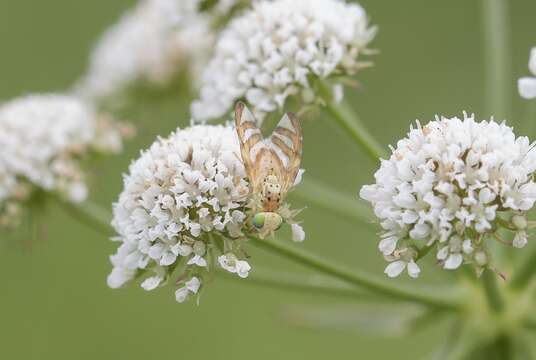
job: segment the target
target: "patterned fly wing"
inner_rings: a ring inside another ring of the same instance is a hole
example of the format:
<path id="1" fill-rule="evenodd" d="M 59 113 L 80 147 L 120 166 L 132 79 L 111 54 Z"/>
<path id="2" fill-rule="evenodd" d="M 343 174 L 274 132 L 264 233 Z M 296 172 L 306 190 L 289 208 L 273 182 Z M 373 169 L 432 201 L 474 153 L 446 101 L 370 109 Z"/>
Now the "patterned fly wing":
<path id="1" fill-rule="evenodd" d="M 253 149 L 263 148 L 265 147 L 262 134 L 256 123 L 254 116 L 244 103 L 238 102 L 235 108 L 235 125 L 240 144 L 241 154 L 247 175 L 251 184 L 253 192 L 259 192 L 260 180 L 256 171 L 255 158 Z"/>
<path id="2" fill-rule="evenodd" d="M 285 169 L 281 192 L 283 197 L 293 185 L 299 171 L 301 162 L 303 145 L 303 139 L 299 121 L 295 115 L 291 113 L 286 113 L 278 124 L 268 141 L 271 147 L 275 151 L 282 162 Z"/>
<path id="3" fill-rule="evenodd" d="M 281 120 L 269 139 L 263 139 L 261 131 L 257 126 L 254 116 L 244 104 L 240 102 L 235 107 L 235 124 L 241 147 L 241 155 L 254 192 L 260 193 L 265 179 L 271 175 L 277 177 L 281 190 L 282 199 L 294 182 L 300 167 L 302 152 L 302 136 L 299 122 L 293 114 L 286 114 Z"/>

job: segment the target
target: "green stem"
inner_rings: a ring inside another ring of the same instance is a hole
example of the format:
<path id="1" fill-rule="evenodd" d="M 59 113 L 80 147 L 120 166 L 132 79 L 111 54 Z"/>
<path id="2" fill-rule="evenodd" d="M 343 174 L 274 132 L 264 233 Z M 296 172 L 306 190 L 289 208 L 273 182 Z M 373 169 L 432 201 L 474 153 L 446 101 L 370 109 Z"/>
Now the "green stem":
<path id="1" fill-rule="evenodd" d="M 437 291 L 432 292 L 416 289 L 406 289 L 388 284 L 369 275 L 342 268 L 329 262 L 313 254 L 308 253 L 304 250 L 295 248 L 281 243 L 274 240 L 262 240 L 255 238 L 250 238 L 251 242 L 258 247 L 265 249 L 298 263 L 348 283 L 354 285 L 370 290 L 378 294 L 398 299 L 409 301 L 414 301 L 435 308 L 447 310 L 458 310 L 458 304 L 444 294 L 438 294 Z M 87 203 L 74 205 L 66 204 L 67 211 L 78 219 L 91 226 L 94 226 L 105 235 L 109 236 L 113 230 L 109 224 L 110 214 L 105 210 L 92 203 L 86 202 Z"/>
<path id="2" fill-rule="evenodd" d="M 362 293 L 351 287 L 324 277 L 314 276 L 308 276 L 289 273 L 268 271 L 255 267 L 248 277 L 247 283 L 276 289 L 287 290 L 304 293 L 309 295 L 316 294 L 331 296 L 335 296 L 339 298 L 347 298 L 359 301 L 377 301 L 381 299 L 368 293 Z M 224 271 L 219 271 L 218 275 L 229 280 L 243 281 L 234 274 Z"/>
<path id="3" fill-rule="evenodd" d="M 510 99 L 512 87 L 511 65 L 510 58 L 511 53 L 509 42 L 510 32 L 508 0 L 482 0 L 484 44 L 486 85 L 485 89 L 486 93 L 486 109 L 493 115 L 501 120 L 507 118 L 510 114 Z"/>
<path id="4" fill-rule="evenodd" d="M 417 261 L 423 258 L 435 247 L 437 242 L 433 243 L 435 244 L 430 245 L 426 245 L 424 246 L 420 249 L 418 251 L 417 258 L 416 256 L 415 261 Z"/>
<path id="5" fill-rule="evenodd" d="M 309 204 L 318 206 L 334 214 L 342 217 L 353 222 L 357 221 L 372 228 L 377 229 L 376 225 L 373 221 L 373 215 L 370 209 L 360 202 L 357 195 L 349 196 L 341 193 L 309 177 L 306 178 L 292 193 L 293 196 L 303 199 Z"/>
<path id="6" fill-rule="evenodd" d="M 86 202 L 78 204 L 69 203 L 60 199 L 56 199 L 56 203 L 60 206 L 70 215 L 74 217 L 82 223 L 87 224 L 89 228 L 93 229 L 103 235 L 109 237 L 114 233 L 114 229 L 111 226 L 111 219 L 112 217 L 110 212 L 94 203 L 86 201 Z"/>
<path id="7" fill-rule="evenodd" d="M 531 281 L 536 271 L 536 249 L 533 249 L 529 256 L 525 259 L 520 267 L 515 271 L 514 276 L 511 282 L 510 287 L 517 289 L 522 289 L 526 287 Z"/>
<path id="8" fill-rule="evenodd" d="M 354 113 L 350 107 L 342 103 L 340 104 L 335 102 L 332 98 L 331 93 L 326 84 L 320 82 L 320 91 L 323 93 L 326 100 L 326 107 L 324 107 L 343 129 L 349 133 L 349 134 L 358 145 L 362 146 L 367 153 L 374 161 L 378 161 L 380 157 L 386 159 L 388 156 L 383 147 L 366 128 L 356 113 Z"/>
<path id="9" fill-rule="evenodd" d="M 316 255 L 295 247 L 285 244 L 274 239 L 262 240 L 254 238 L 249 238 L 255 246 L 293 261 L 297 263 L 361 288 L 366 289 L 381 295 L 396 299 L 415 302 L 435 308 L 446 310 L 457 310 L 459 305 L 445 294 L 441 294 L 436 290 L 432 292 L 414 288 L 409 289 L 386 283 L 386 282 L 368 274 L 336 265 L 329 261 L 321 258 Z"/>
<path id="10" fill-rule="evenodd" d="M 497 313 L 501 312 L 504 308 L 504 304 L 503 299 L 498 286 L 497 280 L 497 276 L 492 270 L 486 269 L 482 277 L 483 284 L 487 300 L 491 310 Z"/>

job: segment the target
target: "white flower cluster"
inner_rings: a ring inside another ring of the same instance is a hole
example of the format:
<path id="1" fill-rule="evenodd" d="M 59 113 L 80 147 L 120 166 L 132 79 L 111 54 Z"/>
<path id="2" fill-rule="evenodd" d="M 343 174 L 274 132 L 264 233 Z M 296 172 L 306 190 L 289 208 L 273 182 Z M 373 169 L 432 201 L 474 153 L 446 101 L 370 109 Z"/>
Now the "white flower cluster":
<path id="1" fill-rule="evenodd" d="M 359 63 L 360 56 L 375 35 L 375 28 L 369 27 L 365 10 L 355 3 L 349 4 L 342 0 L 275 0 L 255 3 L 253 8 L 231 22 L 218 40 L 213 58 L 203 74 L 199 99 L 193 103 L 191 109 L 194 120 L 203 121 L 224 117 L 230 111 L 236 100 L 244 98 L 252 108 L 258 120 L 262 121 L 266 114 L 282 108 L 287 98 L 292 95 L 301 95 L 301 100 L 310 104 L 316 99 L 311 87 L 316 79 L 327 79 L 335 75 L 341 76 L 352 75 L 364 64 Z"/>
<path id="2" fill-rule="evenodd" d="M 158 140 L 130 166 L 129 173 L 124 180 L 124 189 L 114 207 L 113 225 L 119 235 L 117 239 L 121 244 L 116 254 L 110 258 L 114 268 L 108 279 L 109 287 L 118 288 L 144 270 L 155 273 L 141 284 L 144 289 L 151 290 L 163 283 L 178 265 L 183 267 L 182 287 L 176 293 L 177 300 L 182 302 L 191 294 L 197 293 L 204 276 L 217 261 L 227 270 L 243 277 L 247 276 L 250 268 L 240 249 L 242 240 L 238 239 L 245 230 L 246 211 L 249 189 L 234 128 L 221 126 L 195 126 L 178 130 L 168 138 Z M 227 253 L 224 257 L 216 258 L 215 251 Z"/>
<path id="3" fill-rule="evenodd" d="M 213 29 L 213 24 L 231 13 L 241 0 L 219 0 L 208 9 L 201 9 L 203 0 L 140 0 L 136 7 L 127 13 L 101 37 L 91 56 L 89 70 L 77 86 L 79 94 L 87 98 L 99 100 L 119 93 L 125 88 L 137 81 L 144 81 L 155 86 L 165 85 L 181 70 L 190 65 L 191 73 L 194 78 L 207 61 L 210 55 L 215 36 Z"/>
<path id="4" fill-rule="evenodd" d="M 35 189 L 50 192 L 57 192 L 71 202 L 82 202 L 86 197 L 88 192 L 80 162 L 90 151 L 107 152 L 120 152 L 122 144 L 122 133 L 119 126 L 106 117 L 97 115 L 92 107 L 76 98 L 65 95 L 47 94 L 49 95 L 32 95 L 16 99 L 0 105 L 0 226 L 15 223 L 22 208 L 22 203 L 30 197 Z"/>
<path id="5" fill-rule="evenodd" d="M 529 62 L 529 69 L 534 76 L 532 77 L 524 77 L 518 80 L 518 87 L 520 95 L 524 98 L 528 99 L 532 99 L 536 98 L 536 46 L 531 51 Z"/>
<path id="6" fill-rule="evenodd" d="M 387 276 L 396 277 L 406 268 L 411 277 L 417 277 L 420 271 L 416 261 L 425 254 L 425 250 L 435 247 L 437 259 L 444 269 L 456 269 L 465 262 L 474 264 L 478 272 L 491 265 L 486 243 L 490 238 L 518 247 L 523 247 L 527 242 L 527 227 L 526 212 L 532 208 L 536 199 L 536 184 L 532 176 L 536 168 L 536 150 L 526 137 L 516 137 L 509 126 L 491 121 L 476 122 L 473 116 L 464 115 L 464 119 L 454 118 L 439 118 L 423 127 L 412 128 L 407 137 L 399 141 L 389 160 L 382 160 L 381 166 L 375 175 L 376 183 L 362 187 L 360 196 L 371 203 L 384 231 L 379 249 L 390 263 L 386 270 Z M 515 234 L 512 240 L 503 239 L 497 232 L 501 229 L 507 229 Z"/>
<path id="7" fill-rule="evenodd" d="M 111 258 L 113 269 L 108 278 L 108 286 L 118 288 L 134 278 L 149 273 L 140 286 L 149 291 L 164 284 L 178 266 L 180 272 L 176 294 L 177 301 L 182 302 L 198 292 L 209 273 L 218 263 L 221 268 L 242 278 L 248 277 L 251 268 L 242 249 L 247 236 L 256 234 L 250 224 L 249 208 L 251 201 L 248 182 L 240 154 L 239 144 L 234 127 L 199 125 L 177 130 L 169 138 L 159 139 L 130 166 L 129 173 L 124 179 L 124 189 L 114 207 L 113 225 L 119 235 L 114 240 L 121 242 L 118 250 Z M 305 234 L 299 225 L 293 223 L 294 241 L 303 241 Z"/>

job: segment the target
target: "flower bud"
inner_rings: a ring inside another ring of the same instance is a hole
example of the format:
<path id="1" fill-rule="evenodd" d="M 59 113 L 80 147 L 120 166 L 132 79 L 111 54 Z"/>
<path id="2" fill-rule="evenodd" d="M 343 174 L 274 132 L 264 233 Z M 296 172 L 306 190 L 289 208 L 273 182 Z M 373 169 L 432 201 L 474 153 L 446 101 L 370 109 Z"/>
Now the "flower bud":
<path id="1" fill-rule="evenodd" d="M 521 230 L 523 230 L 527 228 L 528 224 L 527 220 L 525 216 L 518 215 L 514 215 L 511 219 L 512 224 L 518 229 Z"/>
<path id="2" fill-rule="evenodd" d="M 486 266 L 488 262 L 488 255 L 483 251 L 479 251 L 475 253 L 474 258 L 476 264 L 480 267 Z"/>

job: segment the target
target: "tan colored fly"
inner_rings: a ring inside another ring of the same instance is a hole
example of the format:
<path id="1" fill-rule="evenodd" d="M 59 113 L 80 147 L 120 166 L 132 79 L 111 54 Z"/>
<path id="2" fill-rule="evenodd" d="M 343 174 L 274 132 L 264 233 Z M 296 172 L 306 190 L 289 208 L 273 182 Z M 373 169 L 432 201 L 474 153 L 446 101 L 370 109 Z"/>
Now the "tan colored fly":
<path id="1" fill-rule="evenodd" d="M 300 168 L 302 155 L 303 139 L 300 124 L 295 115 L 291 113 L 285 114 L 276 127 L 271 136 L 264 139 L 252 113 L 243 103 L 239 101 L 235 108 L 235 123 L 241 149 L 241 155 L 250 184 L 251 191 L 254 201 L 254 215 L 252 221 L 253 226 L 258 230 L 260 239 L 272 234 L 281 226 L 283 219 L 278 212 L 286 197 L 289 190 L 294 184 Z"/>

